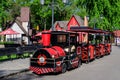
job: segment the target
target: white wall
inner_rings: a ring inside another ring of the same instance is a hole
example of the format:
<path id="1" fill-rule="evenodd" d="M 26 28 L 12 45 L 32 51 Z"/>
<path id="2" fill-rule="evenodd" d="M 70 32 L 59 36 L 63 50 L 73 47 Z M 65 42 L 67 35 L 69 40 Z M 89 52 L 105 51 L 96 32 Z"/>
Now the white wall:
<path id="1" fill-rule="evenodd" d="M 10 27 L 15 31 L 19 33 L 20 34 L 10 35 L 6 35 L 6 41 L 9 41 L 9 38 L 18 40 L 15 42 L 17 43 L 21 43 L 22 39 L 22 34 L 24 34 L 24 33 L 18 25 L 19 24 L 15 23 Z"/>
<path id="2" fill-rule="evenodd" d="M 21 34 L 25 34 L 24 33 L 18 25 L 17 23 L 14 23 L 11 27 L 13 30 Z"/>
<path id="3" fill-rule="evenodd" d="M 22 22 L 22 24 L 23 28 L 27 31 L 28 34 L 28 22 Z M 27 39 L 29 38 L 24 36 L 23 39 L 26 44 L 28 44 L 29 40 Z"/>
<path id="4" fill-rule="evenodd" d="M 14 23 L 11 27 L 13 30 L 21 34 L 13 35 L 6 35 L 6 41 L 10 40 L 9 39 L 9 38 L 13 38 L 16 39 L 16 37 L 18 42 L 16 43 L 20 42 L 18 43 L 21 43 L 23 39 L 25 43 L 28 44 L 30 42 L 28 38 L 29 37 L 23 36 L 25 37 L 22 37 L 22 33 L 23 35 L 24 33 L 18 25 L 17 23 Z M 26 31 L 28 34 L 28 22 L 22 22 L 22 25 L 23 27 Z"/>
<path id="5" fill-rule="evenodd" d="M 2 30 L 2 28 L 0 28 L 0 33 Z"/>
<path id="6" fill-rule="evenodd" d="M 117 38 L 113 38 L 115 39 L 114 41 L 116 44 L 116 39 L 118 44 L 119 42 L 120 44 L 120 38 L 119 37 Z"/>
<path id="7" fill-rule="evenodd" d="M 28 22 L 22 22 L 22 25 L 24 29 L 28 32 Z"/>

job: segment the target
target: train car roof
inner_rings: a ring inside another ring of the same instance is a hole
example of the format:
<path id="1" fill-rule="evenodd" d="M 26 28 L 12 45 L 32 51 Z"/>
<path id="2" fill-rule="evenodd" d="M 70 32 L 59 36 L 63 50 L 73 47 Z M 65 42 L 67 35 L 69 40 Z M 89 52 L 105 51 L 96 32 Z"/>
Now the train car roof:
<path id="1" fill-rule="evenodd" d="M 87 26 L 81 26 L 77 27 L 71 27 L 70 30 L 73 31 L 78 32 L 82 32 L 95 33 L 104 33 L 103 30 L 99 29 L 94 29 Z"/>
<path id="2" fill-rule="evenodd" d="M 51 34 L 78 34 L 74 31 L 51 31 Z"/>

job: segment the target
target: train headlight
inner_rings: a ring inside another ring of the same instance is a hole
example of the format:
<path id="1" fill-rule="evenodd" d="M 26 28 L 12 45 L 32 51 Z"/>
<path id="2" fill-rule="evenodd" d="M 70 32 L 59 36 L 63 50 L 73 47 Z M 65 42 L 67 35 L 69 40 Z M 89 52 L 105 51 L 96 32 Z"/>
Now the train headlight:
<path id="1" fill-rule="evenodd" d="M 47 62 L 46 61 L 47 57 L 43 54 L 41 54 L 37 57 L 38 59 L 37 63 L 42 66 L 46 64 Z"/>
<path id="2" fill-rule="evenodd" d="M 53 58 L 56 56 L 52 55 L 52 59 Z"/>
<path id="3" fill-rule="evenodd" d="M 44 57 L 40 57 L 39 59 L 40 63 L 44 63 L 45 62 L 45 58 Z"/>
<path id="4" fill-rule="evenodd" d="M 30 54 L 30 58 L 32 58 L 32 56 L 34 55 Z"/>

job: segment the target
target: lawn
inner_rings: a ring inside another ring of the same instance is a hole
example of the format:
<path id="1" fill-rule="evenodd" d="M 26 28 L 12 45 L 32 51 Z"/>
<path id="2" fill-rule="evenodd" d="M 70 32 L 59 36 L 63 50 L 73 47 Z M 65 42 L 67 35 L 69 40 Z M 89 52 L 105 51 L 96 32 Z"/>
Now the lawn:
<path id="1" fill-rule="evenodd" d="M 15 59 L 21 58 L 25 58 L 29 57 L 31 53 L 26 53 L 22 54 L 21 56 L 19 56 L 15 54 L 13 54 L 9 56 L 0 56 L 0 61 L 10 60 Z"/>

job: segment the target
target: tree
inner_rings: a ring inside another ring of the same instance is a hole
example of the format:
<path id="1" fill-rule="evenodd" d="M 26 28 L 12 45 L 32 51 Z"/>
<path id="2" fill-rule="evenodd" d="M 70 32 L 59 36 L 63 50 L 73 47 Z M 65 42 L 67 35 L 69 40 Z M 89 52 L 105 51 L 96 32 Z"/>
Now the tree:
<path id="1" fill-rule="evenodd" d="M 78 15 L 82 17 L 87 16 L 89 16 L 89 26 L 91 27 L 100 28 L 106 30 L 111 30 L 111 31 L 116 29 L 120 29 L 120 25 L 119 27 L 120 21 L 120 17 L 119 19 L 120 13 L 120 1 L 118 0 L 69 0 L 69 3 L 67 5 L 63 4 L 62 0 L 55 0 L 54 21 L 67 20 L 71 19 L 70 18 L 73 14 Z M 45 0 L 45 5 L 41 5 L 40 2 L 40 0 L 1 0 L 0 3 L 0 27 L 4 27 L 5 28 L 9 22 L 13 20 L 18 16 L 20 15 L 20 9 L 22 6 L 26 6 L 30 7 L 31 13 L 31 22 L 34 28 L 35 27 L 38 25 L 40 26 L 40 30 L 43 30 L 45 28 L 50 29 L 51 25 L 51 17 L 52 13 L 51 8 L 51 4 L 52 0 Z"/>
<path id="2" fill-rule="evenodd" d="M 7 22 L 7 17 L 8 19 L 9 14 L 7 10 L 8 5 L 7 2 L 6 4 L 7 0 L 3 0 L 5 1 L 1 0 L 0 3 L 1 3 L 0 6 L 0 27 L 5 27 L 5 23 Z"/>
<path id="3" fill-rule="evenodd" d="M 78 6 L 80 5 L 84 7 L 85 7 L 86 11 L 90 18 L 89 17 L 90 21 L 89 19 L 90 23 L 90 26 L 94 26 L 96 23 L 96 27 L 99 28 L 107 30 L 114 30 L 112 29 L 113 27 L 113 26 L 118 28 L 116 29 L 120 29 L 119 22 L 120 24 L 120 19 L 118 18 L 120 15 L 120 1 L 118 0 L 79 0 L 81 1 L 77 0 L 75 1 L 78 1 Z"/>

